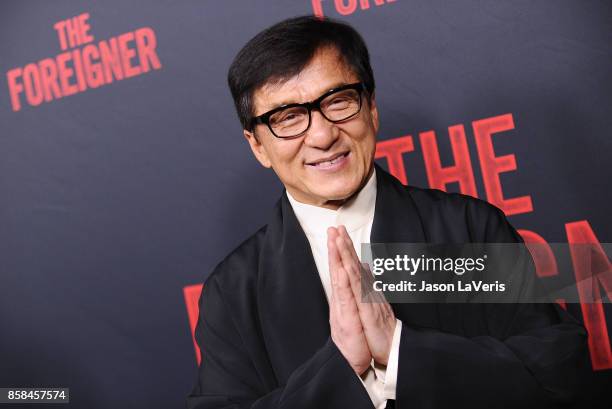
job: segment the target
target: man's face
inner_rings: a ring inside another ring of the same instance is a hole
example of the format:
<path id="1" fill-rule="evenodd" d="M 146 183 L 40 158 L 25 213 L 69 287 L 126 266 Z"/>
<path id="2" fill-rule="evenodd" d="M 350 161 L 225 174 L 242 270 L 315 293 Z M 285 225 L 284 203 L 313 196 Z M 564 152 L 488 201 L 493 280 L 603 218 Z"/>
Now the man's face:
<path id="1" fill-rule="evenodd" d="M 372 172 L 378 122 L 378 114 L 374 99 L 363 95 L 361 110 L 356 116 L 339 123 L 333 123 L 324 118 L 319 111 L 313 110 L 309 129 L 298 137 L 287 139 L 281 139 L 274 136 L 265 124 L 256 125 L 253 133 L 245 130 L 244 134 L 259 162 L 264 166 L 273 169 L 291 195 L 300 202 L 335 209 L 362 187 Z M 296 76 L 281 84 L 267 84 L 255 91 L 253 97 L 255 117 L 281 105 L 313 101 L 329 90 L 344 85 L 359 82 L 359 78 L 344 64 L 336 50 L 332 48 L 323 48 L 316 53 L 310 63 Z M 338 158 L 331 163 L 324 160 Z"/>

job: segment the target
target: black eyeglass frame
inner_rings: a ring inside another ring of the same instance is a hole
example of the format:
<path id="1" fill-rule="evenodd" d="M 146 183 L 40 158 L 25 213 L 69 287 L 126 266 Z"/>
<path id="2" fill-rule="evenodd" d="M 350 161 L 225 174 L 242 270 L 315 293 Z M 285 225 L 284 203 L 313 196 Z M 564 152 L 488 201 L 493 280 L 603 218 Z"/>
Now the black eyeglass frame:
<path id="1" fill-rule="evenodd" d="M 313 108 L 314 109 L 318 110 L 325 119 L 333 123 L 336 123 L 348 120 L 356 115 L 361 111 L 362 101 L 362 92 L 366 90 L 366 86 L 363 82 L 359 82 L 345 85 L 335 88 L 329 90 L 316 99 L 310 102 L 285 104 L 252 118 L 250 122 L 251 127 L 251 131 L 253 131 L 254 127 L 259 124 L 265 124 L 274 136 L 281 139 L 285 139 L 294 138 L 300 136 L 310 128 Z M 269 122 L 270 117 L 274 114 L 285 109 L 294 107 L 303 107 L 307 109 L 308 115 L 308 124 L 304 131 L 298 134 L 290 136 L 278 136 L 272 128 Z M 359 99 L 359 106 L 357 111 L 353 114 L 340 120 L 330 120 L 322 111 L 320 105 L 321 102 L 330 95 L 348 89 L 353 89 L 358 91 Z"/>

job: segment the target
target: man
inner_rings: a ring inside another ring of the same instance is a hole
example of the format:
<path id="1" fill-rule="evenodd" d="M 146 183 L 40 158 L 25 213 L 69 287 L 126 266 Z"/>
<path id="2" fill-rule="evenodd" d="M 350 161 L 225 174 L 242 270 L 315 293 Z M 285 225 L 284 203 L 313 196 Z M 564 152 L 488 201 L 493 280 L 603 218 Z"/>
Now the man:
<path id="1" fill-rule="evenodd" d="M 548 407 L 569 402 L 575 391 L 579 370 L 586 365 L 586 332 L 559 308 L 549 304 L 490 305 L 395 304 L 362 302 L 359 293 L 359 247 L 363 242 L 410 243 L 521 242 L 520 238 L 499 210 L 482 201 L 462 195 L 404 186 L 373 163 L 379 123 L 374 80 L 365 43 L 349 25 L 325 19 L 299 17 L 278 23 L 257 35 L 240 51 L 229 70 L 229 84 L 248 143 L 259 163 L 275 172 L 286 188 L 270 221 L 220 263 L 204 284 L 196 335 L 202 354 L 198 383 L 188 399 L 189 408 L 321 408 Z"/>

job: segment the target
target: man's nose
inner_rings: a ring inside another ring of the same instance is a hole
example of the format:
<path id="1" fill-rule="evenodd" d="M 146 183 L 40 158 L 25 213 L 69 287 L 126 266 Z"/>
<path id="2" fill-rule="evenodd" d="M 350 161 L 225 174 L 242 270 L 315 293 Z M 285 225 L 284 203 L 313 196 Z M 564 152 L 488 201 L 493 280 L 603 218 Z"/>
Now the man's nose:
<path id="1" fill-rule="evenodd" d="M 335 124 L 329 121 L 317 110 L 313 110 L 311 113 L 311 121 L 310 126 L 306 133 L 304 141 L 305 144 L 311 147 L 315 147 L 321 149 L 328 149 L 335 143 L 339 136 L 339 129 Z"/>

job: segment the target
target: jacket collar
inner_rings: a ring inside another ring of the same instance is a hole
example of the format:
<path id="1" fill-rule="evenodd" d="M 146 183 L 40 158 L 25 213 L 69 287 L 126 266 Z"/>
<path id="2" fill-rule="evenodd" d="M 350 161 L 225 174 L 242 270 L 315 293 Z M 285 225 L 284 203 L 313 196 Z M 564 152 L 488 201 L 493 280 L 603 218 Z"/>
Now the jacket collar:
<path id="1" fill-rule="evenodd" d="M 408 190 L 396 178 L 385 171 L 377 165 L 375 165 L 377 169 L 377 193 L 375 213 L 371 235 L 371 243 L 416 243 L 425 242 L 426 236 L 425 236 L 423 224 L 416 205 Z"/>

